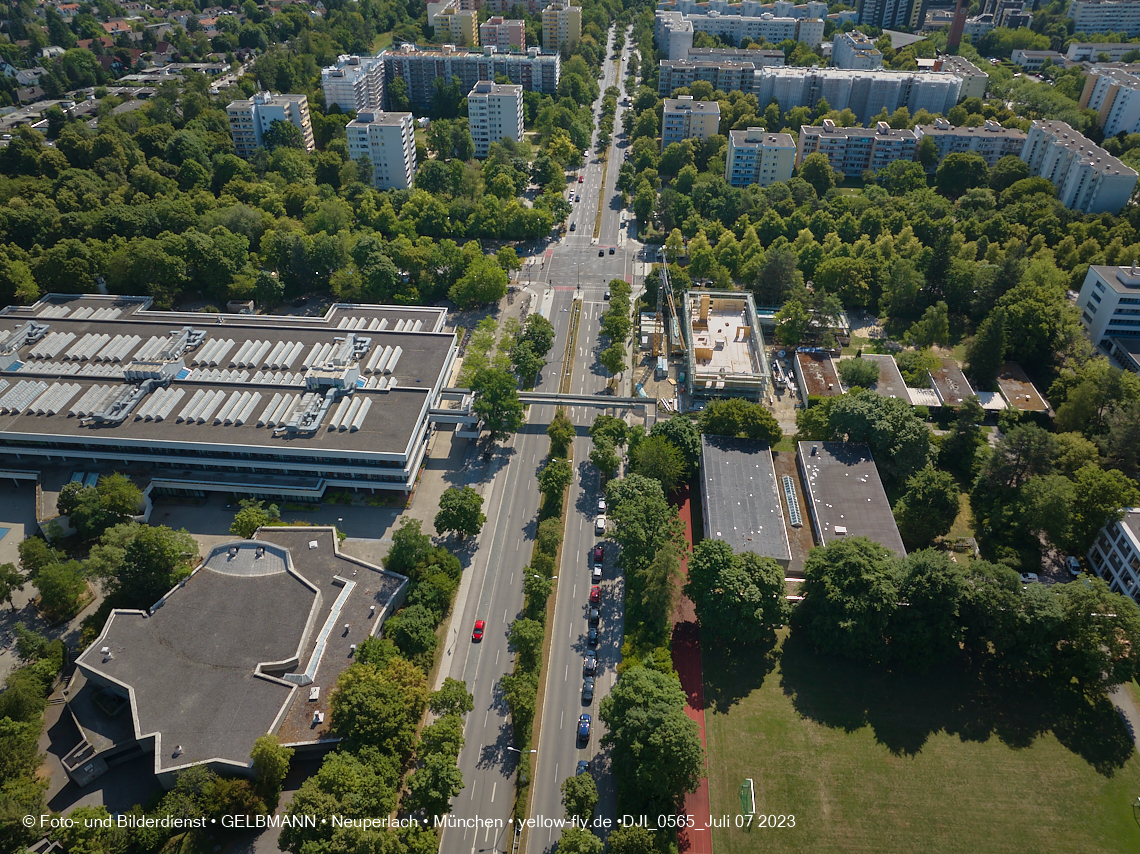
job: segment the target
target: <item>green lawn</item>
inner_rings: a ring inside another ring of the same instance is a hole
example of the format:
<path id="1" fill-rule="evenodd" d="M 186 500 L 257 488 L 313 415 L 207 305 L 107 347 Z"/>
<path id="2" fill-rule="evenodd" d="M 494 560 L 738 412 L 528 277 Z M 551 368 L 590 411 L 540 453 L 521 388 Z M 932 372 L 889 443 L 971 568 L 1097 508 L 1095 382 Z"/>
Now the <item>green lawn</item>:
<path id="1" fill-rule="evenodd" d="M 393 39 L 393 33 L 391 31 L 378 34 L 374 40 L 371 47 L 372 53 L 374 54 L 391 46 Z"/>
<path id="2" fill-rule="evenodd" d="M 1039 685 L 1007 685 L 995 676 L 983 678 L 955 666 L 919 676 L 817 655 L 790 639 L 767 658 L 754 650 L 742 650 L 734 659 L 713 648 L 704 652 L 712 816 L 739 813 L 739 788 L 744 777 L 754 778 L 758 814 L 795 815 L 795 828 L 714 829 L 715 854 L 752 854 L 756 852 L 855 852 L 894 853 L 1106 852 L 1140 851 L 1140 815 L 1130 806 L 1140 794 L 1140 760 L 1116 712 L 1106 700 L 1093 705 Z"/>

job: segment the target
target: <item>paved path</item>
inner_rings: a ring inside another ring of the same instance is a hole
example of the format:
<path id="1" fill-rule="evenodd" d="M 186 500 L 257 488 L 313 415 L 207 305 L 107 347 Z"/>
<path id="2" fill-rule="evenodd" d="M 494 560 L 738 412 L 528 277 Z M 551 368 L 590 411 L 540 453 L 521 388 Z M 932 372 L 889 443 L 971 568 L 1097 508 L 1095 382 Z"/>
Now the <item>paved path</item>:
<path id="1" fill-rule="evenodd" d="M 1140 749 L 1140 713 L 1128 689 L 1123 685 L 1118 685 L 1110 693 L 1109 697 L 1130 728 L 1134 742 Z"/>
<path id="2" fill-rule="evenodd" d="M 672 642 L 674 667 L 677 671 L 687 699 L 686 714 L 698 724 L 702 749 L 706 754 L 705 710 L 699 628 L 693 603 L 683 595 L 678 598 L 674 614 L 674 626 Z M 696 791 L 686 796 L 683 813 L 693 817 L 693 827 L 681 829 L 678 834 L 679 849 L 684 854 L 712 854 L 711 835 L 708 825 L 711 814 L 707 762 L 706 757 L 703 772 Z M 675 501 L 685 528 L 685 536 L 690 549 L 693 543 L 693 531 L 689 491 L 687 486 L 675 492 Z M 687 579 L 687 554 L 682 561 L 683 574 Z"/>

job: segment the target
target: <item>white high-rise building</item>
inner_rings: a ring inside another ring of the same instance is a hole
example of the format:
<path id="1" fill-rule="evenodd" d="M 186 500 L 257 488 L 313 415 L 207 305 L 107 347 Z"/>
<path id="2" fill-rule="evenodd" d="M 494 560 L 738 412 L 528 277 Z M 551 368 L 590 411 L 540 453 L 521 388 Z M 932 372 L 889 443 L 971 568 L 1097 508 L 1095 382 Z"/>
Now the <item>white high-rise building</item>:
<path id="1" fill-rule="evenodd" d="M 766 105 L 775 97 L 783 112 L 797 106 L 814 107 L 822 97 L 833 110 L 851 109 L 862 124 L 871 121 L 885 108 L 888 114 L 905 105 L 912 115 L 922 109 L 945 115 L 958 101 L 963 80 L 955 74 L 943 72 L 860 70 L 829 68 L 785 67 L 757 69 L 753 89 L 759 104 Z"/>
<path id="2" fill-rule="evenodd" d="M 932 125 L 918 125 L 913 129 L 920 143 L 924 137 L 930 137 L 937 149 L 939 162 L 951 153 L 973 152 L 982 157 L 991 169 L 1003 156 L 1020 156 L 1027 135 L 1018 128 L 1003 128 L 999 122 L 986 120 L 983 127 L 955 127 L 945 119 L 937 118 Z"/>
<path id="3" fill-rule="evenodd" d="M 883 56 L 869 37 L 858 31 L 837 34 L 833 41 L 832 64 L 837 68 L 866 70 L 881 68 L 883 64 Z"/>
<path id="4" fill-rule="evenodd" d="M 338 57 L 337 65 L 322 68 L 322 88 L 325 99 L 326 110 L 334 104 L 338 105 L 343 112 L 379 110 L 383 105 L 384 87 L 384 70 L 382 60 L 376 56 L 361 56 L 343 55 Z"/>
<path id="5" fill-rule="evenodd" d="M 1140 131 L 1140 65 L 1102 65 L 1090 67 L 1079 102 L 1080 106 L 1097 111 L 1097 120 L 1106 137 L 1121 133 L 1130 134 Z"/>
<path id="6" fill-rule="evenodd" d="M 1137 182 L 1138 173 L 1061 121 L 1033 121 L 1020 156 L 1028 165 L 1031 176 L 1047 178 L 1055 185 L 1058 198 L 1065 207 L 1085 213 L 1119 213 L 1128 202 Z"/>
<path id="7" fill-rule="evenodd" d="M 486 157 L 491 144 L 507 138 L 517 142 L 522 140 L 524 118 L 522 85 L 500 84 L 480 80 L 467 96 L 469 116 L 469 129 L 475 148 L 475 157 Z"/>
<path id="8" fill-rule="evenodd" d="M 252 98 L 232 101 L 226 108 L 236 154 L 247 159 L 258 148 L 264 145 L 264 133 L 270 129 L 274 121 L 284 121 L 293 124 L 301 133 L 302 142 L 306 152 L 314 149 L 314 140 L 306 95 L 297 94 L 277 94 L 266 91 L 255 94 Z"/>
<path id="9" fill-rule="evenodd" d="M 1103 527 L 1096 541 L 1087 554 L 1088 561 L 1092 571 L 1108 583 L 1112 591 L 1128 596 L 1134 600 L 1140 601 L 1140 508 L 1126 508 L 1120 522 L 1111 522 Z"/>
<path id="10" fill-rule="evenodd" d="M 746 130 L 730 130 L 724 179 L 733 187 L 743 187 L 755 184 L 764 187 L 776 182 L 790 180 L 796 159 L 796 144 L 789 133 L 768 133 L 763 127 L 751 127 Z"/>
<path id="11" fill-rule="evenodd" d="M 720 114 L 720 107 L 718 101 L 697 101 L 691 96 L 683 96 L 676 99 L 665 99 L 663 109 L 662 132 L 662 149 L 673 143 L 678 143 L 688 139 L 705 140 L 718 133 Z"/>
<path id="12" fill-rule="evenodd" d="M 411 188 L 416 170 L 415 123 L 411 112 L 375 112 L 358 113 L 357 118 L 346 125 L 346 132 L 349 154 L 355 161 L 367 157 L 372 167 L 372 185 L 379 190 Z"/>
<path id="13" fill-rule="evenodd" d="M 1076 32 L 1092 34 L 1097 33 L 1123 33 L 1128 36 L 1140 35 L 1140 0 L 1073 0 L 1068 9 L 1068 16 L 1074 20 L 1074 28 Z"/>

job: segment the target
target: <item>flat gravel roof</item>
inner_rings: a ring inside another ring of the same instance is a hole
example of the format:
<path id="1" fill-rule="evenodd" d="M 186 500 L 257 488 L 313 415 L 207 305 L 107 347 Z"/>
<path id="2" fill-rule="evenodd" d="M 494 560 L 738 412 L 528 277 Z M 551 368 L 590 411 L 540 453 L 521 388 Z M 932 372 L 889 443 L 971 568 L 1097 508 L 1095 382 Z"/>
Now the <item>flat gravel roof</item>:
<path id="1" fill-rule="evenodd" d="M 771 449 L 767 444 L 758 441 L 718 436 L 702 435 L 701 470 L 703 481 L 706 537 L 724 540 L 738 553 L 749 551 L 787 563 L 792 559 Z"/>

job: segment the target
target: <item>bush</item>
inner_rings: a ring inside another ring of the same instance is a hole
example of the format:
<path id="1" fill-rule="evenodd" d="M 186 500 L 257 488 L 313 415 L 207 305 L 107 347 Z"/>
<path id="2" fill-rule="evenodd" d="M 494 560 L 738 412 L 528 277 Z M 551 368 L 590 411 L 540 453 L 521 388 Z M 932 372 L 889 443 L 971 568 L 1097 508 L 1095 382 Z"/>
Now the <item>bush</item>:
<path id="1" fill-rule="evenodd" d="M 855 358 L 841 359 L 838 365 L 838 371 L 841 379 L 848 388 L 856 386 L 864 388 L 868 388 L 878 382 L 880 371 L 879 365 L 872 359 Z"/>

